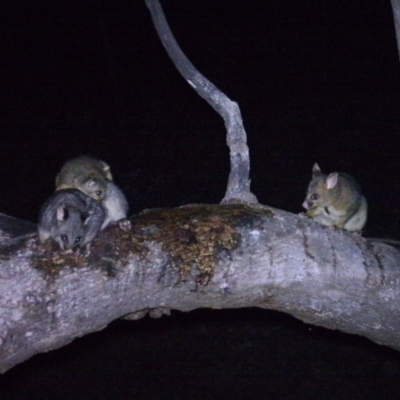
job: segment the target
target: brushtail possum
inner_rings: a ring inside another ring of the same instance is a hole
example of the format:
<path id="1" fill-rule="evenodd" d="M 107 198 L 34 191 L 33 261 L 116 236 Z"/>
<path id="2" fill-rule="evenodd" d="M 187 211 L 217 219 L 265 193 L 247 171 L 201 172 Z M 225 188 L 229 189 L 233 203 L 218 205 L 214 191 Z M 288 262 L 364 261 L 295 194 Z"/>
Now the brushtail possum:
<path id="1" fill-rule="evenodd" d="M 109 165 L 104 161 L 85 156 L 81 156 L 67 162 L 62 168 L 56 179 L 56 191 L 68 188 L 80 189 L 85 194 L 102 203 L 106 211 L 106 217 L 102 225 L 102 230 L 111 222 L 117 221 L 126 217 L 128 212 L 128 203 L 124 194 L 114 182 Z"/>
<path id="2" fill-rule="evenodd" d="M 332 226 L 350 231 L 360 231 L 366 225 L 368 208 L 366 199 L 361 193 L 360 187 L 354 178 L 344 173 L 334 172 L 326 176 L 322 172 L 317 163 L 315 163 L 312 170 L 312 179 L 308 187 L 306 198 L 302 205 L 307 210 L 306 214 L 315 221 L 323 225 Z"/>
<path id="3" fill-rule="evenodd" d="M 50 238 L 57 243 L 63 251 L 65 250 L 80 246 L 80 247 L 87 246 L 96 238 L 101 228 L 106 216 L 106 212 L 102 204 L 76 189 L 63 189 L 55 192 L 45 203 L 42 207 L 39 215 L 38 228 L 39 239 L 42 244 Z"/>
<path id="4" fill-rule="evenodd" d="M 112 181 L 112 176 L 109 165 L 103 161 L 93 158 L 85 156 L 80 156 L 65 163 L 56 178 L 56 190 L 73 188 L 81 190 L 82 192 L 98 201 L 102 201 L 106 197 L 107 182 Z"/>

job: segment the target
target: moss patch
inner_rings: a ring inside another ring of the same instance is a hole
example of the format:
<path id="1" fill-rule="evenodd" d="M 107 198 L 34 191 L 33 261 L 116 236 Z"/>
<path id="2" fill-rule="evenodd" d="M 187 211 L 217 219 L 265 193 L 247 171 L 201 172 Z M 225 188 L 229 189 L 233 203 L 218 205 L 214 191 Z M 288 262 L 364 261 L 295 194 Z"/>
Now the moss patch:
<path id="1" fill-rule="evenodd" d="M 146 240 L 155 241 L 162 244 L 162 248 L 170 254 L 172 266 L 178 270 L 180 275 L 180 283 L 185 282 L 192 272 L 197 271 L 197 284 L 201 286 L 207 284 L 213 275 L 218 258 L 218 254 L 222 251 L 228 252 L 238 247 L 240 243 L 240 237 L 236 229 L 240 225 L 244 226 L 253 225 L 255 220 L 263 216 L 272 216 L 271 211 L 254 209 L 243 205 L 190 205 L 178 208 L 146 211 L 132 219 L 132 225 L 140 230 L 147 232 Z M 156 229 L 148 229 L 152 226 Z"/>
<path id="2" fill-rule="evenodd" d="M 239 226 L 252 227 L 263 217 L 270 217 L 274 214 L 270 210 L 253 208 L 248 206 L 236 204 L 227 205 L 191 205 L 170 209 L 159 209 L 147 210 L 124 221 L 111 225 L 91 244 L 89 253 L 79 249 L 72 252 L 66 253 L 59 251 L 54 243 L 47 243 L 43 246 L 38 244 L 34 263 L 35 267 L 42 270 L 50 275 L 56 275 L 65 267 L 77 268 L 87 266 L 95 268 L 102 268 L 108 276 L 112 277 L 118 275 L 118 270 L 128 264 L 133 254 L 146 262 L 152 262 L 148 259 L 150 243 L 155 242 L 160 243 L 163 250 L 169 254 L 172 266 L 179 272 L 180 284 L 185 282 L 191 274 L 195 273 L 197 286 L 206 285 L 212 277 L 221 252 L 229 253 L 240 245 L 240 235 L 236 232 Z"/>

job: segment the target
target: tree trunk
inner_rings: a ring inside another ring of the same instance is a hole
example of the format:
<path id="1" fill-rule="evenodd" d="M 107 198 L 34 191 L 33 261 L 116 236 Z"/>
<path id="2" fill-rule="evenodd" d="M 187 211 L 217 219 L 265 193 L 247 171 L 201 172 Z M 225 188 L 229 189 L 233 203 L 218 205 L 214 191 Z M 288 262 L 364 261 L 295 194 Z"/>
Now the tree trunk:
<path id="1" fill-rule="evenodd" d="M 138 318 L 153 310 L 160 314 L 171 309 L 189 311 L 198 308 L 218 308 L 260 307 L 286 312 L 309 323 L 365 336 L 378 343 L 400 350 L 400 287 L 399 251 L 389 246 L 370 242 L 357 235 L 320 226 L 305 217 L 266 207 L 231 205 L 198 205 L 169 209 L 148 211 L 106 229 L 91 246 L 90 253 L 63 253 L 53 249 L 51 244 L 42 247 L 36 237 L 26 239 L 20 244 L 12 244 L 1 252 L 0 271 L 0 372 L 4 371 L 36 354 L 60 347 L 85 334 L 102 329 L 113 320 L 128 315 L 132 319 Z"/>

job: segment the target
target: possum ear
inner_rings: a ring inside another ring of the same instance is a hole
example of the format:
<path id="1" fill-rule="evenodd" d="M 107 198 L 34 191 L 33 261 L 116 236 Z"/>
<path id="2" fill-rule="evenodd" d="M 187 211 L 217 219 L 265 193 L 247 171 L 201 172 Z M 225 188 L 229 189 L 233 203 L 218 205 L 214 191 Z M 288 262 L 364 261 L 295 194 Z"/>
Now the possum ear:
<path id="1" fill-rule="evenodd" d="M 335 187 L 337 183 L 338 179 L 338 173 L 336 172 L 329 174 L 328 177 L 326 179 L 326 183 L 327 189 L 331 189 Z"/>
<path id="2" fill-rule="evenodd" d="M 313 166 L 312 173 L 312 177 L 313 179 L 322 175 L 322 172 L 318 164 L 316 162 Z"/>
<path id="3" fill-rule="evenodd" d="M 106 162 L 102 161 L 101 162 L 106 178 L 107 179 L 111 181 L 113 180 L 113 178 L 111 172 L 110 167 Z"/>
<path id="4" fill-rule="evenodd" d="M 65 221 L 69 217 L 68 213 L 68 209 L 61 205 L 57 208 L 57 220 L 60 221 Z"/>

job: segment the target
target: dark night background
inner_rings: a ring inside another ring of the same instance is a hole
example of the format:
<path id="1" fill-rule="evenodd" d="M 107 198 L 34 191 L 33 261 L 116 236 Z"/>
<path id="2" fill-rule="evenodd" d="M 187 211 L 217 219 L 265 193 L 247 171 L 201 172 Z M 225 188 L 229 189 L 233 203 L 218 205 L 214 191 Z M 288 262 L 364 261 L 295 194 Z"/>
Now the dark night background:
<path id="1" fill-rule="evenodd" d="M 108 161 L 116 180 L 128 196 L 133 214 L 146 208 L 175 206 L 191 203 L 218 203 L 224 195 L 229 169 L 229 156 L 222 119 L 183 80 L 162 48 L 143 0 L 43 1 L 27 2 L 17 0 L 0 4 L 0 133 L 1 212 L 35 221 L 39 207 L 54 189 L 54 177 L 65 161 L 83 153 Z M 370 215 L 366 235 L 400 238 L 400 150 L 400 70 L 390 0 L 230 0 L 171 0 L 162 2 L 170 25 L 181 47 L 196 67 L 240 106 L 248 136 L 252 165 L 252 189 L 261 203 L 299 213 L 314 161 L 326 172 L 344 171 L 357 177 L 370 204 Z M 61 349 L 35 357 L 0 377 L 0 399 L 234 399 L 400 399 L 400 354 L 365 339 L 306 325 L 288 316 L 273 312 L 253 309 L 220 311 L 200 310 L 187 314 L 175 312 L 159 320 L 117 321 L 104 331 L 86 336 Z"/>

